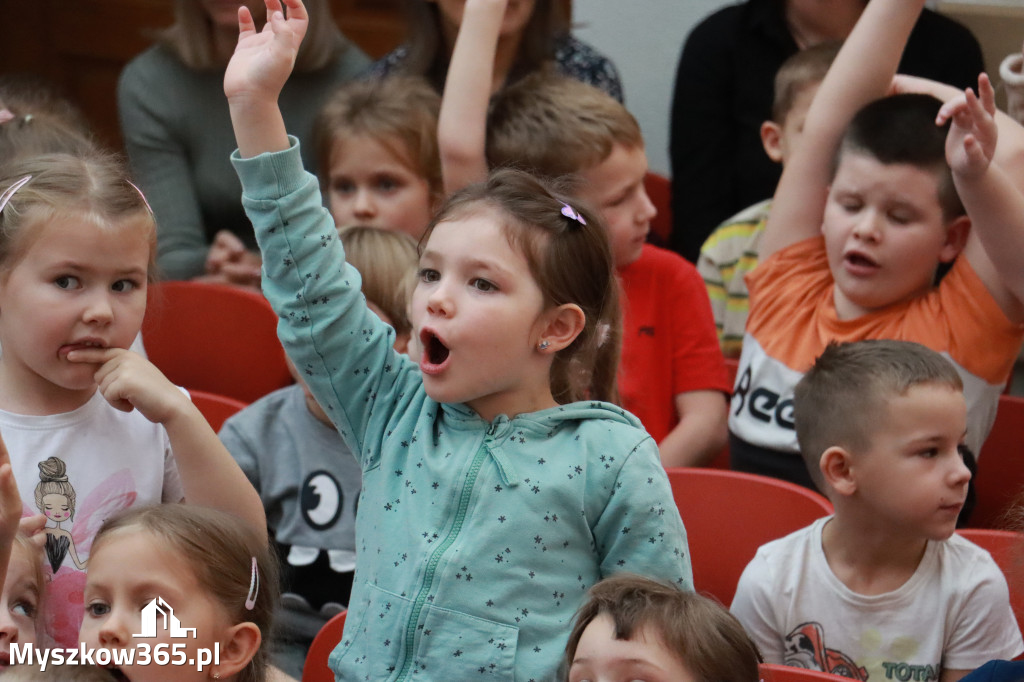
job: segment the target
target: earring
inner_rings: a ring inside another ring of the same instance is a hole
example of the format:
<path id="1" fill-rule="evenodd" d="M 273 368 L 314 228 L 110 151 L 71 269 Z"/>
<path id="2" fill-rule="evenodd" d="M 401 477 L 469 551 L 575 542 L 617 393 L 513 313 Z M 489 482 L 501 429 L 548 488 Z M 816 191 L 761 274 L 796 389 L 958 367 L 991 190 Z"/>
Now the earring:
<path id="1" fill-rule="evenodd" d="M 546 340 L 542 340 L 538 345 L 538 350 L 543 351 L 547 350 L 550 346 L 550 342 Z"/>
<path id="2" fill-rule="evenodd" d="M 219 672 L 215 672 L 212 674 L 212 678 L 215 680 L 219 680 L 220 678 L 220 674 Z"/>

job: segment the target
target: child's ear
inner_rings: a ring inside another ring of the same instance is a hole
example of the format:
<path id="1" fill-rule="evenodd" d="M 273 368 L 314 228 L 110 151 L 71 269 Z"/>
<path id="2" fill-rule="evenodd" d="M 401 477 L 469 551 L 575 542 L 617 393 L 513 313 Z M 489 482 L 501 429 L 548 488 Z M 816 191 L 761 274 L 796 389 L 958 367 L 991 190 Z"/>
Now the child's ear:
<path id="1" fill-rule="evenodd" d="M 538 328 L 538 332 L 535 344 L 545 343 L 541 352 L 548 352 L 555 353 L 570 345 L 582 331 L 585 326 L 585 314 L 577 304 L 563 304 L 543 313 Z"/>
<path id="2" fill-rule="evenodd" d="M 782 141 L 782 129 L 778 124 L 771 120 L 767 120 L 761 124 L 760 133 L 762 144 L 766 153 L 772 161 L 779 163 L 783 162 Z"/>
<path id="3" fill-rule="evenodd" d="M 940 252 L 939 257 L 940 262 L 947 263 L 953 261 L 956 257 L 963 249 L 966 244 L 971 228 L 971 222 L 969 217 L 965 215 L 953 220 L 946 228 L 946 240 Z"/>
<path id="4" fill-rule="evenodd" d="M 220 644 L 221 648 L 220 664 L 212 672 L 218 673 L 221 678 L 229 678 L 239 673 L 246 667 L 256 654 L 261 644 L 261 633 L 259 627 L 253 622 L 243 622 L 228 628 Z"/>
<path id="5" fill-rule="evenodd" d="M 844 496 L 851 496 L 856 490 L 856 482 L 851 464 L 851 454 L 843 448 L 838 446 L 832 446 L 823 453 L 820 460 L 820 469 L 826 483 L 838 494 Z"/>

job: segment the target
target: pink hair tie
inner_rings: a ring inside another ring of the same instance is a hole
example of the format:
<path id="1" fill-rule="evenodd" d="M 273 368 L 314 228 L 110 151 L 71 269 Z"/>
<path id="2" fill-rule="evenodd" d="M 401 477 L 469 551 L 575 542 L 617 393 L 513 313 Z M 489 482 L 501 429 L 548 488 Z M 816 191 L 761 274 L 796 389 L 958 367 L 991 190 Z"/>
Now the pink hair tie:
<path id="1" fill-rule="evenodd" d="M 567 218 L 576 222 L 582 226 L 586 226 L 586 221 L 582 215 L 576 211 L 573 207 L 566 203 L 562 204 L 561 214 Z"/>
<path id="2" fill-rule="evenodd" d="M 14 182 L 11 186 L 0 195 L 0 212 L 1 214 L 15 193 L 32 179 L 32 175 L 27 175 Z"/>

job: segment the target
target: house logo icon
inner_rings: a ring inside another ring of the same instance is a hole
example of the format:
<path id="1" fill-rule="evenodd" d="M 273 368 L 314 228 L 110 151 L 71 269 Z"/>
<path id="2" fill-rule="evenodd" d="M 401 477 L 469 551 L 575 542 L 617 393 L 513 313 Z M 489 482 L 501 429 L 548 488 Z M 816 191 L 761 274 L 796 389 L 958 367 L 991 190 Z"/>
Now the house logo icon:
<path id="1" fill-rule="evenodd" d="M 157 638 L 158 628 L 162 620 L 162 629 L 168 632 L 171 638 L 187 638 L 191 632 L 191 638 L 196 638 L 196 628 L 183 628 L 178 618 L 174 615 L 172 607 L 159 596 L 150 601 L 142 610 L 141 615 L 142 632 L 132 635 L 138 638 Z"/>

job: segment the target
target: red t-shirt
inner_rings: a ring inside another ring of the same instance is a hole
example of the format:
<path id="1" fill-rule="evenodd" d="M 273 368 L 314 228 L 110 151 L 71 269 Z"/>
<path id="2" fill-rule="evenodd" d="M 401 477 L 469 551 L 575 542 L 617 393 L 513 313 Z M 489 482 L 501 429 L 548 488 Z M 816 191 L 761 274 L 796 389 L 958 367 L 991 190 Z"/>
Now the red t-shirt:
<path id="1" fill-rule="evenodd" d="M 621 285 L 624 317 L 622 359 L 619 375 L 619 387 L 624 407 L 638 417 L 656 442 L 660 442 L 678 423 L 675 395 L 700 390 L 718 390 L 728 394 L 731 388 L 716 333 L 715 324 L 705 286 L 695 267 L 676 253 L 646 244 L 639 259 L 618 272 Z"/>

